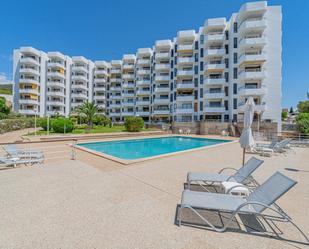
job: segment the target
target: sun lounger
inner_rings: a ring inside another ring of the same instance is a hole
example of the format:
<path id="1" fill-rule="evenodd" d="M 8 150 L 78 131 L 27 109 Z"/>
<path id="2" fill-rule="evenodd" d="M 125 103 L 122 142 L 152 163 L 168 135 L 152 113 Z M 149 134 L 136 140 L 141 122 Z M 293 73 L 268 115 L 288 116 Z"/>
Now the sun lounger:
<path id="1" fill-rule="evenodd" d="M 11 166 L 15 167 L 20 164 L 28 165 L 39 164 L 43 163 L 43 158 L 20 158 L 14 157 L 10 158 L 4 157 L 0 157 L 0 165 L 3 164 L 6 166 Z"/>
<path id="2" fill-rule="evenodd" d="M 4 145 L 3 148 L 6 152 L 8 156 L 9 157 L 26 158 L 44 158 L 44 155 L 42 151 L 38 150 L 32 150 L 20 149 L 14 144 L 10 144 L 8 145 Z"/>

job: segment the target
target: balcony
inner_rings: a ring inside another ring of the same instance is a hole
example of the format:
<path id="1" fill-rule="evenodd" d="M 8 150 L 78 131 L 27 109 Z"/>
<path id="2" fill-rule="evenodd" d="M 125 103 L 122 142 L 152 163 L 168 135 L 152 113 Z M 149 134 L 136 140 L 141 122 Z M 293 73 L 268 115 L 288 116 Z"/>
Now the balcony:
<path id="1" fill-rule="evenodd" d="M 71 97 L 74 98 L 88 99 L 88 97 L 86 93 L 71 93 Z"/>
<path id="2" fill-rule="evenodd" d="M 194 45 L 192 44 L 179 44 L 178 47 L 178 52 L 184 52 L 193 51 L 194 49 Z"/>
<path id="3" fill-rule="evenodd" d="M 60 91 L 48 91 L 47 94 L 47 96 L 52 96 L 65 98 L 65 93 Z"/>
<path id="4" fill-rule="evenodd" d="M 94 81 L 94 83 L 106 83 L 107 82 L 106 78 L 95 78 Z"/>
<path id="5" fill-rule="evenodd" d="M 192 75 L 194 75 L 194 71 L 192 70 L 178 70 L 177 73 L 177 77 L 194 76 Z"/>
<path id="6" fill-rule="evenodd" d="M 218 33 L 220 34 L 209 34 L 205 36 L 205 44 L 217 42 L 223 42 L 225 38 L 225 35 L 222 33 Z"/>
<path id="7" fill-rule="evenodd" d="M 84 66 L 77 65 L 73 65 L 72 67 L 72 71 L 75 72 L 82 72 L 86 74 L 88 73 L 88 71 L 86 67 Z"/>
<path id="8" fill-rule="evenodd" d="M 169 93 L 170 92 L 170 88 L 168 87 L 162 87 L 159 86 L 155 87 L 155 93 Z"/>
<path id="9" fill-rule="evenodd" d="M 135 105 L 134 102 L 130 102 L 124 101 L 126 102 L 122 102 L 122 106 L 129 107 L 133 107 Z"/>
<path id="10" fill-rule="evenodd" d="M 31 74 L 37 76 L 41 75 L 40 74 L 40 72 L 38 70 L 30 68 L 20 68 L 20 71 L 18 72 L 26 74 Z"/>
<path id="11" fill-rule="evenodd" d="M 177 95 L 176 98 L 177 101 L 194 101 L 194 96 L 192 95 Z"/>
<path id="12" fill-rule="evenodd" d="M 135 97 L 135 94 L 133 93 L 122 93 L 122 97 L 125 98 L 131 98 Z"/>
<path id="13" fill-rule="evenodd" d="M 165 115 L 170 115 L 170 110 L 168 109 L 158 109 L 153 111 L 153 115 L 162 115 L 167 116 Z"/>
<path id="14" fill-rule="evenodd" d="M 155 98 L 154 100 L 154 104 L 170 104 L 170 99 L 168 98 Z"/>
<path id="15" fill-rule="evenodd" d="M 134 83 L 123 83 L 122 86 L 122 88 L 127 88 L 125 89 L 130 88 L 135 88 L 135 87 Z"/>
<path id="16" fill-rule="evenodd" d="M 126 117 L 130 116 L 134 116 L 134 114 L 135 116 L 134 111 L 122 111 L 121 114 L 122 116 L 126 116 Z"/>
<path id="17" fill-rule="evenodd" d="M 141 106 L 149 106 L 150 105 L 150 101 L 148 100 L 149 101 L 141 100 L 137 100 L 136 103 L 136 105 Z"/>
<path id="18" fill-rule="evenodd" d="M 110 87 L 110 91 L 120 91 L 123 89 L 120 87 Z"/>
<path id="19" fill-rule="evenodd" d="M 257 70 L 245 70 L 239 73 L 239 78 L 241 81 L 252 80 L 261 80 L 265 78 L 266 76 L 266 72 L 265 70 L 261 71 Z"/>
<path id="20" fill-rule="evenodd" d="M 149 81 L 151 80 L 141 79 L 139 80 L 137 80 L 136 83 L 137 86 L 149 86 L 151 82 Z"/>
<path id="21" fill-rule="evenodd" d="M 120 78 L 115 78 L 111 77 L 110 80 L 111 83 L 121 83 L 122 81 L 122 79 Z"/>
<path id="22" fill-rule="evenodd" d="M 261 1 L 257 2 L 249 2 L 242 5 L 239 12 L 240 12 L 241 15 L 247 15 L 251 13 L 263 13 L 267 11 L 267 2 L 265 1 Z"/>
<path id="23" fill-rule="evenodd" d="M 211 91 L 207 90 L 204 95 L 205 99 L 221 99 L 226 97 L 225 92 L 223 91 Z"/>
<path id="24" fill-rule="evenodd" d="M 177 83 L 177 89 L 183 90 L 182 89 L 184 90 L 187 89 L 193 89 L 194 87 L 194 83 L 192 82 L 188 83 Z"/>
<path id="25" fill-rule="evenodd" d="M 25 115 L 34 115 L 39 113 L 32 109 L 20 109 L 19 108 L 18 113 Z"/>
<path id="26" fill-rule="evenodd" d="M 30 99 L 19 99 L 19 104 L 24 104 L 35 105 L 39 105 L 39 101 L 38 100 Z"/>
<path id="27" fill-rule="evenodd" d="M 39 93 L 38 89 L 24 88 L 20 88 L 19 91 L 20 94 L 29 94 L 38 95 Z"/>
<path id="28" fill-rule="evenodd" d="M 178 62 L 178 65 L 188 64 L 192 65 L 190 64 L 194 63 L 194 57 L 178 57 L 177 64 Z"/>
<path id="29" fill-rule="evenodd" d="M 266 53 L 244 53 L 246 54 L 242 54 L 239 58 L 239 65 L 243 64 L 244 63 L 261 63 L 266 61 Z"/>
<path id="30" fill-rule="evenodd" d="M 121 113 L 119 112 L 110 112 L 109 115 L 109 117 L 120 117 L 121 115 Z"/>
<path id="31" fill-rule="evenodd" d="M 121 74 L 121 69 L 111 69 L 110 72 L 112 74 Z"/>
<path id="32" fill-rule="evenodd" d="M 239 31 L 240 33 L 244 33 L 248 31 L 263 31 L 266 27 L 267 24 L 265 19 L 259 18 L 251 18 L 253 19 L 248 19 L 242 22 L 239 27 Z"/>
<path id="33" fill-rule="evenodd" d="M 177 34 L 177 40 L 194 40 L 195 38 L 195 30 L 184 30 L 182 31 L 178 31 Z"/>
<path id="34" fill-rule="evenodd" d="M 150 111 L 137 111 L 136 114 L 136 116 L 149 116 L 150 115 Z"/>
<path id="35" fill-rule="evenodd" d="M 223 71 L 225 68 L 225 64 L 223 63 L 218 63 L 213 64 L 206 64 L 205 66 L 205 70 L 208 71 L 215 71 L 213 72 L 219 71 Z"/>
<path id="36" fill-rule="evenodd" d="M 104 95 L 97 95 L 93 96 L 93 99 L 96 100 L 105 100 L 106 98 L 106 96 Z"/>
<path id="37" fill-rule="evenodd" d="M 147 70 L 141 69 L 137 71 L 137 74 L 140 76 L 145 75 L 149 75 L 150 74 L 150 70 Z"/>
<path id="38" fill-rule="evenodd" d="M 46 115 L 47 114 L 51 116 L 55 116 L 58 115 L 65 116 L 65 114 L 63 110 L 55 110 L 51 111 L 46 111 Z"/>
<path id="39" fill-rule="evenodd" d="M 182 107 L 178 108 L 177 106 L 176 113 L 177 114 L 193 114 L 194 113 L 194 109 L 192 108 L 180 108 Z"/>
<path id="40" fill-rule="evenodd" d="M 120 104 L 113 103 L 109 105 L 110 108 L 114 108 L 117 109 L 121 108 L 121 104 L 119 103 Z"/>
<path id="41" fill-rule="evenodd" d="M 205 113 L 221 113 L 225 112 L 225 107 L 220 105 L 216 106 L 217 105 L 212 106 L 210 105 L 206 105 L 205 109 Z"/>
<path id="42" fill-rule="evenodd" d="M 50 106 L 54 106 L 65 107 L 65 103 L 63 101 L 55 100 L 49 100 L 51 101 L 47 101 L 46 104 L 46 105 Z"/>
<path id="43" fill-rule="evenodd" d="M 49 68 L 58 68 L 65 69 L 65 65 L 59 62 L 48 62 L 48 64 L 47 64 Z"/>
<path id="44" fill-rule="evenodd" d="M 163 71 L 170 70 L 170 68 L 171 68 L 169 63 L 159 63 L 155 65 L 155 70 L 158 71 Z"/>
<path id="45" fill-rule="evenodd" d="M 65 84 L 61 82 L 55 81 L 48 81 L 47 84 L 48 87 L 54 87 L 65 88 Z"/>
<path id="46" fill-rule="evenodd" d="M 224 48 L 220 48 L 214 49 L 216 48 L 209 48 L 207 49 L 206 49 L 205 53 L 205 57 L 223 56 L 225 55 L 225 50 Z"/>
<path id="47" fill-rule="evenodd" d="M 20 58 L 20 63 L 23 64 L 31 64 L 37 66 L 41 65 L 40 64 L 39 61 L 31 57 L 22 57 L 24 58 Z"/>
<path id="48" fill-rule="evenodd" d="M 207 31 L 213 29 L 225 29 L 226 25 L 226 18 L 210 18 L 212 19 L 207 19 L 204 24 L 204 30 Z"/>
<path id="49" fill-rule="evenodd" d="M 155 81 L 159 82 L 164 81 L 169 81 L 170 80 L 170 76 L 168 75 L 156 75 L 155 77 Z"/>
<path id="50" fill-rule="evenodd" d="M 255 104 L 254 109 L 255 112 L 259 112 L 260 113 L 266 111 L 267 107 L 266 109 L 266 104 L 264 103 L 260 103 L 262 104 Z M 245 110 L 245 103 L 239 103 L 238 107 L 238 111 L 240 112 L 244 112 Z"/>
<path id="51" fill-rule="evenodd" d="M 134 64 L 124 64 L 123 67 L 124 70 L 134 70 L 135 68 Z"/>
<path id="52" fill-rule="evenodd" d="M 150 48 L 139 48 L 137 52 L 138 56 L 151 56 L 152 54 L 152 49 Z"/>
<path id="53" fill-rule="evenodd" d="M 267 92 L 267 91 L 266 87 L 256 88 L 251 88 L 241 87 L 239 88 L 238 89 L 238 95 L 245 96 L 261 96 L 266 94 Z"/>
<path id="54" fill-rule="evenodd" d="M 257 36 L 253 37 L 246 37 L 240 40 L 239 45 L 240 49 L 252 48 L 256 47 L 259 48 L 265 46 L 267 42 L 267 38 L 263 36 Z"/>
<path id="55" fill-rule="evenodd" d="M 171 40 L 157 40 L 155 43 L 155 47 L 158 48 L 170 48 L 172 47 L 172 43 Z"/>
<path id="56" fill-rule="evenodd" d="M 155 58 L 158 59 L 169 59 L 170 57 L 170 53 L 168 52 L 158 52 L 157 54 L 156 52 Z"/>
<path id="57" fill-rule="evenodd" d="M 205 78 L 205 83 L 208 85 L 219 85 L 224 84 L 226 83 L 225 78 Z"/>
<path id="58" fill-rule="evenodd" d="M 72 78 L 73 81 L 81 81 L 86 82 L 87 81 L 87 77 L 84 75 L 73 75 Z"/>
<path id="59" fill-rule="evenodd" d="M 104 86 L 97 86 L 93 88 L 94 92 L 105 92 L 106 91 L 106 87 Z"/>
<path id="60" fill-rule="evenodd" d="M 150 90 L 137 90 L 136 93 L 136 95 L 150 95 Z"/>
<path id="61" fill-rule="evenodd" d="M 151 61 L 150 59 L 138 59 L 137 61 L 137 65 L 141 66 L 145 66 L 150 65 Z"/>
<path id="62" fill-rule="evenodd" d="M 88 89 L 87 85 L 83 84 L 72 84 L 71 88 L 75 90 L 81 90 L 88 91 Z"/>
<path id="63" fill-rule="evenodd" d="M 122 96 L 120 95 L 111 95 L 110 94 L 109 99 L 114 100 L 121 100 L 122 98 Z"/>
<path id="64" fill-rule="evenodd" d="M 134 74 L 124 74 L 122 75 L 123 79 L 128 80 L 134 80 Z"/>
<path id="65" fill-rule="evenodd" d="M 95 69 L 94 74 L 97 75 L 107 75 L 107 73 L 108 75 L 107 70 L 101 69 Z"/>
<path id="66" fill-rule="evenodd" d="M 35 79 L 26 79 L 20 78 L 19 80 L 19 84 L 29 84 L 38 85 L 36 86 L 40 85 L 39 81 Z"/>

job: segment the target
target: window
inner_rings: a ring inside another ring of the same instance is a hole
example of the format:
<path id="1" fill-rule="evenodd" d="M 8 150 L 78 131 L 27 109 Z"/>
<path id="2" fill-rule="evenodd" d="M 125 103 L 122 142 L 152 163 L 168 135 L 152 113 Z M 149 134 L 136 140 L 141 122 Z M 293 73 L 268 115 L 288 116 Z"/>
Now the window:
<path id="1" fill-rule="evenodd" d="M 203 98 L 203 88 L 200 88 L 200 98 Z"/>
<path id="2" fill-rule="evenodd" d="M 204 35 L 200 35 L 200 44 L 204 44 Z"/>
<path id="3" fill-rule="evenodd" d="M 175 56 L 174 55 L 174 50 L 172 48 L 171 53 L 171 57 Z"/>
<path id="4" fill-rule="evenodd" d="M 202 60 L 200 63 L 200 71 L 203 71 L 204 70 L 203 65 L 204 65 Z"/>
<path id="5" fill-rule="evenodd" d="M 194 83 L 195 87 L 198 87 L 198 78 L 194 78 Z"/>
<path id="6" fill-rule="evenodd" d="M 195 62 L 198 62 L 198 54 L 196 53 L 194 54 Z"/>
<path id="7" fill-rule="evenodd" d="M 238 54 L 236 53 L 232 54 L 234 55 L 234 64 L 238 63 Z"/>
<path id="8" fill-rule="evenodd" d="M 237 109 L 237 98 L 234 98 L 233 101 L 233 108 L 234 110 Z"/>
<path id="9" fill-rule="evenodd" d="M 238 71 L 237 67 L 236 69 L 235 67 L 233 70 L 233 78 L 236 79 L 237 79 Z"/>
<path id="10" fill-rule="evenodd" d="M 202 47 L 200 50 L 200 57 L 203 58 L 204 56 L 204 49 Z"/>
<path id="11" fill-rule="evenodd" d="M 225 58 L 225 68 L 228 68 L 229 66 L 229 59 L 227 58 Z"/>
<path id="12" fill-rule="evenodd" d="M 225 51 L 227 55 L 229 53 L 229 49 L 228 45 L 225 45 Z"/>
<path id="13" fill-rule="evenodd" d="M 171 68 L 173 68 L 174 64 L 172 59 L 171 61 L 170 65 L 171 63 Z"/>
<path id="14" fill-rule="evenodd" d="M 233 121 L 236 122 L 237 122 L 237 114 L 234 114 L 233 117 Z"/>
<path id="15" fill-rule="evenodd" d="M 233 27 L 233 32 L 236 33 L 238 32 L 238 23 L 236 22 L 234 22 Z"/>
<path id="16" fill-rule="evenodd" d="M 225 94 L 226 98 L 229 94 L 228 93 L 229 88 L 227 87 L 224 88 Z"/>
<path id="17" fill-rule="evenodd" d="M 203 111 L 203 103 L 204 102 L 200 101 L 200 111 Z"/>
<path id="18" fill-rule="evenodd" d="M 198 90 L 195 90 L 194 93 L 195 99 L 198 99 Z"/>
<path id="19" fill-rule="evenodd" d="M 229 78 L 229 73 L 227 72 L 225 72 L 224 77 L 225 77 L 225 81 L 228 82 Z"/>
<path id="20" fill-rule="evenodd" d="M 198 41 L 195 41 L 195 48 L 197 51 L 198 47 Z"/>
<path id="21" fill-rule="evenodd" d="M 228 100 L 225 100 L 224 103 L 225 110 L 228 110 Z"/>
<path id="22" fill-rule="evenodd" d="M 177 53 L 177 44 L 175 44 L 174 49 L 175 53 Z"/>
<path id="23" fill-rule="evenodd" d="M 233 46 L 235 48 L 237 48 L 237 37 L 234 37 L 233 42 L 234 43 Z"/>
<path id="24" fill-rule="evenodd" d="M 229 32 L 227 31 L 225 31 L 225 39 L 228 40 L 229 38 Z"/>
<path id="25" fill-rule="evenodd" d="M 173 72 L 171 72 L 170 75 L 170 79 L 173 79 Z M 175 74 L 175 76 L 176 76 L 176 75 Z"/>
<path id="26" fill-rule="evenodd" d="M 198 74 L 198 66 L 196 64 L 194 67 L 194 73 L 197 74 Z"/>
<path id="27" fill-rule="evenodd" d="M 177 64 L 177 56 L 175 56 L 174 63 L 176 66 Z"/>
<path id="28" fill-rule="evenodd" d="M 237 94 L 237 83 L 234 83 L 233 86 L 233 94 Z"/>
<path id="29" fill-rule="evenodd" d="M 200 75 L 200 84 L 203 84 L 203 75 Z"/>

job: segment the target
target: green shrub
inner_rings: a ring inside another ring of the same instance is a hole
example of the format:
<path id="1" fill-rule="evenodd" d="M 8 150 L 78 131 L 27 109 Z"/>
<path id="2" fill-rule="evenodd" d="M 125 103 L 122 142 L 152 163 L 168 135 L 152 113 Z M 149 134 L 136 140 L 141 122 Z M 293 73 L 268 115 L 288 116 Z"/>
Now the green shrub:
<path id="1" fill-rule="evenodd" d="M 85 129 L 89 126 L 86 124 L 76 124 L 78 125 L 74 125 L 74 129 Z"/>
<path id="2" fill-rule="evenodd" d="M 104 127 L 110 124 L 111 120 L 107 117 L 103 115 L 96 115 L 95 117 L 94 115 L 93 122 L 96 125 L 103 125 Z"/>
<path id="3" fill-rule="evenodd" d="M 288 116 L 288 112 L 284 111 L 282 111 L 281 116 L 282 121 L 285 121 L 286 120 Z"/>
<path id="4" fill-rule="evenodd" d="M 144 126 L 144 120 L 140 117 L 127 117 L 124 124 L 127 131 L 132 132 L 137 132 L 141 130 Z"/>
<path id="5" fill-rule="evenodd" d="M 52 121 L 52 125 L 51 125 L 54 132 L 59 133 L 65 133 L 72 132 L 74 128 L 74 124 L 73 124 L 72 120 L 71 120 L 67 118 L 57 118 Z"/>
<path id="6" fill-rule="evenodd" d="M 305 134 L 308 135 L 309 135 L 309 113 L 302 113 L 298 114 L 298 115 L 296 120 L 298 128 L 300 132 Z"/>
<path id="7" fill-rule="evenodd" d="M 6 119 L 0 120 L 0 133 L 3 133 L 11 131 L 23 129 L 28 128 L 33 128 L 34 126 L 34 118 L 17 118 L 15 119 Z"/>
<path id="8" fill-rule="evenodd" d="M 0 112 L 0 120 L 5 119 L 9 118 L 8 117 L 8 115 L 4 113 Z"/>
<path id="9" fill-rule="evenodd" d="M 4 97 L 0 97 L 0 113 L 8 114 L 10 113 L 10 109 L 6 104 L 6 99 Z"/>

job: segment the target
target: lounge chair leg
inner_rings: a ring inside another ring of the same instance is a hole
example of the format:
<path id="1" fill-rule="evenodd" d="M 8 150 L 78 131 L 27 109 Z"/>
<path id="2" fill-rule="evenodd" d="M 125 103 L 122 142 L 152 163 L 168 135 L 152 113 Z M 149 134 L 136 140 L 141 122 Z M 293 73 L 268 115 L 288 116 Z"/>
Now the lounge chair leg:
<path id="1" fill-rule="evenodd" d="M 181 205 L 179 209 L 178 222 L 178 226 L 181 226 L 182 210 L 182 206 Z"/>

